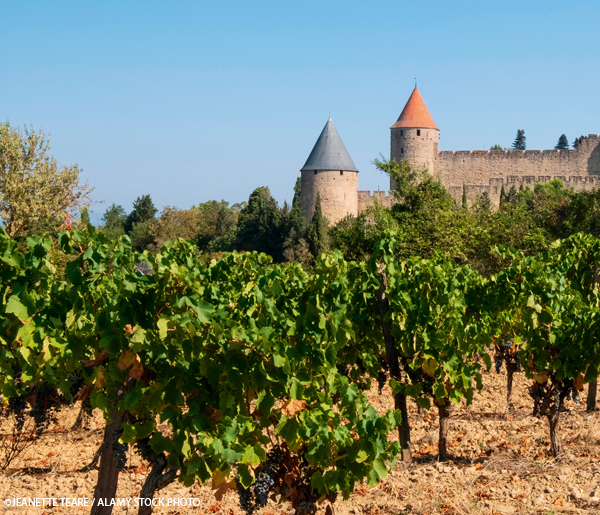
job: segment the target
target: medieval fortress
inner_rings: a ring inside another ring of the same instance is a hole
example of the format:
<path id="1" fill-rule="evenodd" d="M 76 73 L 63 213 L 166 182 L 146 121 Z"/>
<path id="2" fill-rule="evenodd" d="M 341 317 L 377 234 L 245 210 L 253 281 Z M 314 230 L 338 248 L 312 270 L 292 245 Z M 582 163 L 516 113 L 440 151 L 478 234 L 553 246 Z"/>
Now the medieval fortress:
<path id="1" fill-rule="evenodd" d="M 416 86 L 396 123 L 391 126 L 391 145 L 390 160 L 400 161 L 406 159 L 413 168 L 427 168 L 432 175 L 437 177 L 460 205 L 464 193 L 470 205 L 486 191 L 495 207 L 499 204 L 501 190 L 503 185 L 507 193 L 513 184 L 518 190 L 521 186 L 533 188 L 534 184 L 559 179 L 567 186 L 578 191 L 597 189 L 600 185 L 600 135 L 590 134 L 573 150 L 438 151 L 439 132 Z M 393 197 L 384 191 L 358 191 L 358 172 L 331 119 L 329 119 L 301 171 L 301 201 L 303 216 L 308 220 L 312 219 L 317 193 L 320 197 L 323 214 L 333 224 L 348 215 L 356 216 L 368 206 L 376 201 L 385 206 L 391 206 Z"/>

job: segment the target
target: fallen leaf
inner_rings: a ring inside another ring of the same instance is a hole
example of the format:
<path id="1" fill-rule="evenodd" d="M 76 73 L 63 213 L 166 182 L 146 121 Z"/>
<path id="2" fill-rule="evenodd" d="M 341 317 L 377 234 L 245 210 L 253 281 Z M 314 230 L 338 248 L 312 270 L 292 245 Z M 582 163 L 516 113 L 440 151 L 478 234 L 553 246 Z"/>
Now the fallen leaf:
<path id="1" fill-rule="evenodd" d="M 559 506 L 560 506 L 564 505 L 565 501 L 563 497 L 561 496 L 559 496 L 554 502 L 553 504 Z"/>

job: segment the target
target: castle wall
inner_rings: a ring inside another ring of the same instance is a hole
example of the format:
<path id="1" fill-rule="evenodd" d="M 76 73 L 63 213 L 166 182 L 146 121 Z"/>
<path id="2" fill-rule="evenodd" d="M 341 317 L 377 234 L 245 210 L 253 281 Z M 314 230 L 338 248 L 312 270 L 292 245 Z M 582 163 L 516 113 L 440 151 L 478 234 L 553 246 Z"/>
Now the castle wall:
<path id="1" fill-rule="evenodd" d="M 509 176 L 521 177 L 523 182 L 528 183 L 527 177 L 547 176 L 552 177 L 562 176 L 566 177 L 577 176 L 600 175 L 600 135 L 589 135 L 576 150 L 486 151 L 442 151 L 438 153 L 432 171 L 439 177 L 445 186 L 464 184 L 488 184 L 491 178 L 502 178 L 506 181 Z"/>
<path id="2" fill-rule="evenodd" d="M 360 213 L 368 207 L 373 205 L 377 203 L 382 206 L 389 208 L 392 206 L 394 200 L 392 195 L 388 192 L 384 191 L 373 191 L 372 193 L 369 191 L 358 191 L 358 213 Z"/>
<path id="3" fill-rule="evenodd" d="M 518 191 L 522 186 L 533 190 L 536 183 L 543 183 L 555 179 L 560 179 L 565 187 L 580 191 L 590 191 L 600 187 L 600 135 L 590 135 L 584 139 L 577 149 L 572 150 L 514 151 L 440 151 L 434 165 L 435 172 L 458 204 L 462 205 L 463 189 L 466 194 L 468 206 L 473 205 L 485 190 L 488 194 L 494 207 L 498 207 L 503 184 L 506 192 L 514 185 Z"/>
<path id="4" fill-rule="evenodd" d="M 320 171 L 306 170 L 301 172 L 301 207 L 304 218 L 308 221 L 312 220 L 317 193 L 320 194 L 321 205 L 323 214 L 332 225 L 349 214 L 357 217 L 358 211 L 358 173 L 350 171 Z"/>

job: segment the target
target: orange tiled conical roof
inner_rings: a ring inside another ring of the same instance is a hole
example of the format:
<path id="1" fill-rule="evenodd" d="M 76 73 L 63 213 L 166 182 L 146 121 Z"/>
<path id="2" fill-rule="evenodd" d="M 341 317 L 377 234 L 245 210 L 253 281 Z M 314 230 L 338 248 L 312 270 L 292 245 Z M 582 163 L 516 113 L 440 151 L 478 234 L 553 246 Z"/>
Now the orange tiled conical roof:
<path id="1" fill-rule="evenodd" d="M 417 88 L 415 87 L 396 123 L 390 127 L 393 128 L 422 128 L 435 129 L 439 130 L 432 118 Z"/>

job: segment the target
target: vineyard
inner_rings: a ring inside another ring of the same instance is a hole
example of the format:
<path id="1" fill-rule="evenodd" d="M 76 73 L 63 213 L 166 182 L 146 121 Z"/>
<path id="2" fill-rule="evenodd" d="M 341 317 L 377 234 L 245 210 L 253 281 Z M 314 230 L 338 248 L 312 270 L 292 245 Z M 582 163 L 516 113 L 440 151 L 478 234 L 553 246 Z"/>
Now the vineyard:
<path id="1" fill-rule="evenodd" d="M 0 354 L 2 409 L 0 468 L 8 478 L 23 475 L 25 455 L 59 437 L 75 445 L 74 434 L 88 434 L 93 450 L 81 456 L 78 472 L 94 474 L 88 497 L 111 499 L 123 492 L 120 479 L 142 474 L 138 497 L 157 498 L 167 491 L 193 492 L 205 483 L 216 497 L 202 511 L 216 512 L 235 498 L 234 512 L 248 514 L 281 510 L 299 514 L 332 513 L 348 499 L 378 490 L 393 496 L 396 482 L 410 482 L 416 475 L 452 474 L 455 481 L 478 485 L 469 499 L 429 506 L 425 495 L 409 509 L 416 513 L 490 513 L 495 491 L 489 491 L 494 465 L 501 475 L 546 474 L 576 451 L 589 461 L 579 471 L 597 478 L 599 436 L 589 422 L 596 405 L 596 386 L 600 367 L 599 240 L 581 234 L 555 244 L 550 251 L 531 258 L 500 247 L 498 253 L 509 265 L 493 277 L 483 277 L 470 268 L 442 258 L 398 260 L 394 257 L 395 235 L 389 232 L 366 263 L 345 262 L 338 252 L 320 256 L 310 274 L 296 264 L 274 265 L 266 255 L 231 253 L 202 266 L 193 245 L 183 242 L 168 244 L 156 254 L 132 252 L 128 238 L 113 241 L 92 229 L 60 233 L 58 239 L 31 238 L 20 244 L 0 232 Z M 557 513 L 563 506 L 589 513 L 598 502 L 593 492 L 567 493 L 549 501 Z M 491 394 L 498 420 L 494 424 L 480 414 L 491 408 L 476 405 Z M 548 440 L 527 438 L 526 424 L 548 435 Z M 533 496 L 517 493 L 513 498 L 532 509 Z M 35 463 L 39 475 L 53 470 L 43 459 Z M 92 515 L 124 509 L 94 505 Z M 129 513 L 152 514 L 152 505 L 128 509 Z M 365 504 L 362 509 L 373 515 L 386 508 Z M 580 446 L 584 433 L 591 440 Z M 467 448 L 467 442 L 486 442 Z"/>

